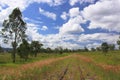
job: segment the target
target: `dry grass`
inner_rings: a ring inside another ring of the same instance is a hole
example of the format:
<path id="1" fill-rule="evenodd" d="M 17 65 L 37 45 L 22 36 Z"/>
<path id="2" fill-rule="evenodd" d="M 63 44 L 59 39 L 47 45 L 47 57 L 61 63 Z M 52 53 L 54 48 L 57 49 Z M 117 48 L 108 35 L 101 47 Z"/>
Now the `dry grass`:
<path id="1" fill-rule="evenodd" d="M 71 56 L 72 55 L 58 58 L 53 58 L 39 61 L 32 63 L 24 64 L 16 68 L 11 68 L 5 67 L 7 68 L 2 68 L 0 72 L 0 75 L 3 75 L 4 77 L 3 78 L 5 78 L 5 76 L 9 75 L 9 76 L 12 75 L 17 76 L 15 77 L 20 76 L 22 76 L 22 72 L 24 72 L 28 70 L 31 70 L 35 68 L 40 68 L 46 65 L 48 65 L 54 62 L 65 59 Z M 5 79 L 3 79 L 3 80 L 4 80 Z"/>
<path id="2" fill-rule="evenodd" d="M 79 57 L 79 59 L 84 61 L 85 62 L 93 64 L 102 68 L 107 71 L 120 72 L 120 64 L 118 65 L 110 65 L 103 63 L 97 63 L 90 57 L 89 57 L 82 55 L 78 54 L 80 55 L 76 55 L 76 57 Z"/>

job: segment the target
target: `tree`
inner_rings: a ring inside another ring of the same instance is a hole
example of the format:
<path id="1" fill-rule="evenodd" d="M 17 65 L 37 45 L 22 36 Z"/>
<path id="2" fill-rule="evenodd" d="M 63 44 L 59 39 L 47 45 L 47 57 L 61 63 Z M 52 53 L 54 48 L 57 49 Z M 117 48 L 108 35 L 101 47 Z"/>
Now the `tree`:
<path id="1" fill-rule="evenodd" d="M 60 45 L 60 47 L 58 47 L 59 53 L 62 54 L 63 54 L 63 49 Z"/>
<path id="2" fill-rule="evenodd" d="M 25 32 L 27 28 L 26 29 L 26 24 L 22 19 L 22 14 L 19 8 L 15 8 L 9 16 L 10 17 L 6 20 L 4 20 L 3 25 L 3 27 L 1 33 L 4 39 L 4 42 L 7 43 L 9 42 L 7 41 L 11 41 L 12 47 L 13 48 L 12 55 L 13 63 L 15 63 L 16 59 L 16 52 L 18 44 L 18 43 L 22 41 L 22 39 L 24 39 L 26 37 Z"/>
<path id="3" fill-rule="evenodd" d="M 32 41 L 31 44 L 31 52 L 36 58 L 37 54 L 40 50 L 43 45 L 44 44 L 40 44 L 39 41 Z"/>
<path id="4" fill-rule="evenodd" d="M 0 45 L 0 53 L 3 52 L 3 49 Z"/>
<path id="5" fill-rule="evenodd" d="M 98 51 L 101 51 L 101 47 L 96 47 L 97 52 Z"/>
<path id="6" fill-rule="evenodd" d="M 26 62 L 27 60 L 29 55 L 30 49 L 29 42 L 28 44 L 27 40 L 23 39 L 22 41 L 22 45 L 21 43 L 17 50 L 18 51 L 18 55 L 21 56 L 19 57 L 25 59 Z"/>
<path id="7" fill-rule="evenodd" d="M 114 50 L 115 49 L 115 45 L 114 44 L 110 44 L 108 45 L 110 50 Z"/>
<path id="8" fill-rule="evenodd" d="M 120 49 L 120 35 L 119 37 L 119 41 L 118 39 L 117 43 L 119 46 L 119 51 Z"/>
<path id="9" fill-rule="evenodd" d="M 108 51 L 109 47 L 107 43 L 108 42 L 104 42 L 101 44 L 101 48 L 102 50 L 105 54 L 105 56 Z"/>
<path id="10" fill-rule="evenodd" d="M 88 52 L 89 51 L 87 47 L 84 47 L 84 51 Z"/>
<path id="11" fill-rule="evenodd" d="M 96 51 L 96 49 L 95 48 L 91 48 L 91 51 Z"/>

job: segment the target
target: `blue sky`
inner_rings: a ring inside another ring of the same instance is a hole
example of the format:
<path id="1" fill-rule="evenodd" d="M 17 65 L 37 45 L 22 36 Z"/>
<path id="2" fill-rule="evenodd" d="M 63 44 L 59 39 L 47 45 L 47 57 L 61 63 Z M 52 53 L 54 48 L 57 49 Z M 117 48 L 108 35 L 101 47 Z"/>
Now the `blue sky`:
<path id="1" fill-rule="evenodd" d="M 2 23 L 6 18 L 7 20 L 8 16 L 12 11 L 15 7 L 19 7 L 22 12 L 24 21 L 27 22 L 27 28 L 26 34 L 27 34 L 30 41 L 35 40 L 39 41 L 44 44 L 44 47 L 49 47 L 53 48 L 60 47 L 60 46 L 64 48 L 75 49 L 84 48 L 85 46 L 89 48 L 93 47 L 97 47 L 101 45 L 102 42 L 107 42 L 110 44 L 115 44 L 118 39 L 120 30 L 120 4 L 120 0 L 72 0 L 12 0 L 6 1 L 8 0 L 4 0 L 0 1 L 0 30 L 2 27 Z M 2 41 L 2 37 L 0 43 L 2 47 L 9 47 L 12 45 L 8 44 L 4 44 Z"/>

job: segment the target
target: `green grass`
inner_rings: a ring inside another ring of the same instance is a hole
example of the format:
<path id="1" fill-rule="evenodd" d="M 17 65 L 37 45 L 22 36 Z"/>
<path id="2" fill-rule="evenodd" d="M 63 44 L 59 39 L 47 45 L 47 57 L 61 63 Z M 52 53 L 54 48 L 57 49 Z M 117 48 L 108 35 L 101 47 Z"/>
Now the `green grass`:
<path id="1" fill-rule="evenodd" d="M 87 56 L 91 58 L 97 63 L 104 63 L 110 65 L 120 65 L 120 51 L 109 51 L 106 56 L 105 56 L 103 52 L 85 52 L 80 54 L 83 55 Z"/>
<path id="2" fill-rule="evenodd" d="M 68 70 L 64 77 L 64 80 L 81 80 L 80 75 L 81 75 L 79 69 L 78 70 L 79 65 L 82 71 L 83 77 L 84 75 L 85 80 L 91 80 L 88 78 L 94 78 L 94 80 L 120 80 L 120 73 L 116 73 L 111 71 L 106 71 L 102 68 L 95 65 L 91 63 L 88 63 L 83 61 L 78 57 L 70 57 L 59 61 L 57 61 L 48 65 L 46 65 L 41 68 L 37 67 L 30 70 L 22 71 L 22 72 L 21 76 L 17 76 L 17 77 L 13 75 L 14 76 L 7 76 L 6 80 L 59 80 L 61 76 L 61 72 L 62 74 L 63 72 L 68 64 L 69 64 Z"/>
<path id="3" fill-rule="evenodd" d="M 66 59 L 56 61 L 51 63 L 47 65 L 45 65 L 41 67 L 39 67 L 39 65 L 30 69 L 26 69 L 25 71 L 20 71 L 20 73 L 19 75 L 0 75 L 0 79 L 3 79 L 4 77 L 5 76 L 5 80 L 59 80 L 60 77 L 62 72 L 63 72 L 68 64 L 69 64 L 69 67 L 67 73 L 64 77 L 64 80 L 80 80 L 80 72 L 78 68 L 80 66 L 81 69 L 85 78 L 85 80 L 89 79 L 87 78 L 95 78 L 95 80 L 120 80 L 120 72 L 115 72 L 111 70 L 106 70 L 101 67 L 102 66 L 95 65 L 101 63 L 102 63 L 106 65 L 114 65 L 112 66 L 120 65 L 120 51 L 109 51 L 106 56 L 101 52 L 82 52 L 75 54 L 66 54 L 68 53 L 62 54 L 48 54 L 42 53 L 44 54 L 39 54 L 36 58 L 32 57 L 31 56 L 27 62 L 26 63 L 23 59 L 22 61 L 17 55 L 17 63 L 13 64 L 11 60 L 10 62 L 10 54 L 0 54 L 0 67 L 1 69 L 5 67 L 9 68 L 10 67 L 16 67 L 22 64 L 23 65 L 29 63 L 33 63 L 37 61 L 44 60 L 53 58 L 52 59 L 70 55 L 72 55 L 71 57 L 65 58 Z M 79 57 L 79 55 L 82 55 L 93 60 L 93 62 L 86 62 Z M 75 55 L 77 56 L 74 56 Z M 7 59 L 4 59 L 5 58 Z"/>
<path id="4" fill-rule="evenodd" d="M 32 63 L 33 62 L 43 60 L 50 58 L 54 58 L 61 57 L 69 55 L 69 54 L 66 53 L 62 54 L 50 54 L 42 53 L 38 54 L 38 56 L 37 57 L 33 57 L 29 56 L 29 58 L 26 62 L 24 59 L 20 59 L 20 58 L 17 54 L 16 57 L 16 63 L 12 63 L 12 61 L 11 54 L 9 53 L 1 53 L 0 56 L 0 67 L 16 67 L 22 64 Z"/>

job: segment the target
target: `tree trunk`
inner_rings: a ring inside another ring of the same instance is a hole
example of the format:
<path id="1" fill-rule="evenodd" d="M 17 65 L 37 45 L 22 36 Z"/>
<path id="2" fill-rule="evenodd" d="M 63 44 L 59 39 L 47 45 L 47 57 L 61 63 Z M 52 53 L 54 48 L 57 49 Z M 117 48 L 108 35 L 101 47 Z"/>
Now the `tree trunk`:
<path id="1" fill-rule="evenodd" d="M 37 57 L 37 53 L 35 53 L 34 57 Z"/>
<path id="2" fill-rule="evenodd" d="M 16 43 L 14 41 L 13 51 L 12 55 L 13 63 L 15 63 L 16 59 Z"/>
<path id="3" fill-rule="evenodd" d="M 13 59 L 13 63 L 17 62 L 16 61 L 16 51 L 17 45 L 16 38 L 17 40 L 17 35 L 16 34 L 18 33 L 15 33 L 15 40 L 12 44 L 13 48 L 12 59 Z"/>
<path id="4" fill-rule="evenodd" d="M 15 63 L 16 59 L 16 54 L 14 50 L 12 54 L 13 63 Z"/>

